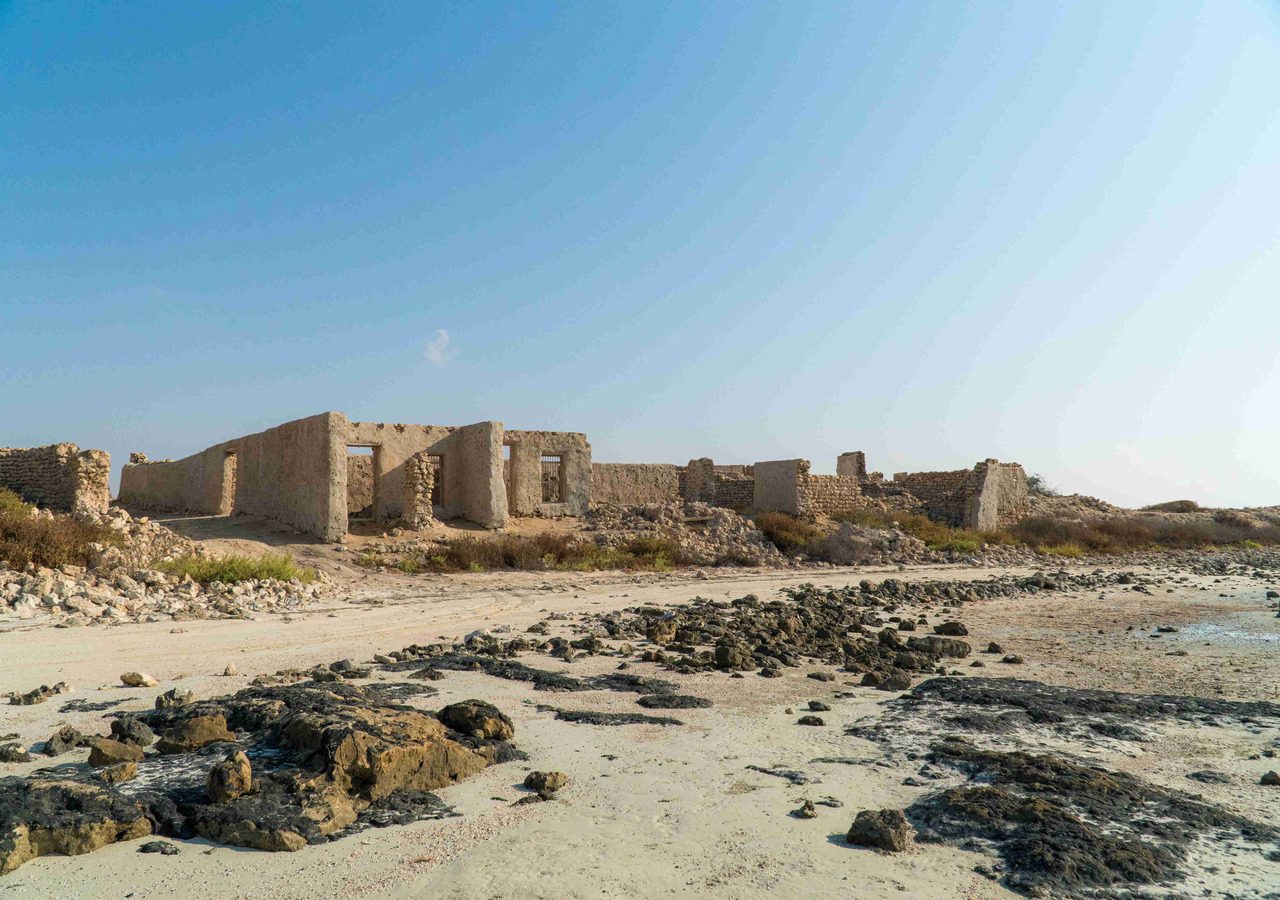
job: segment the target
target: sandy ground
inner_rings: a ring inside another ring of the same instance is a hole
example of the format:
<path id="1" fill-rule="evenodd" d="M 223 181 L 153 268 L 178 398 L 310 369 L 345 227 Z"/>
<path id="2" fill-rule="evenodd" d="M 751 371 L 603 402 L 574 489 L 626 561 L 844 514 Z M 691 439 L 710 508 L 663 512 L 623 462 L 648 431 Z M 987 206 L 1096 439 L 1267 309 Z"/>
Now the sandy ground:
<path id="1" fill-rule="evenodd" d="M 528 763 L 503 764 L 439 793 L 460 817 L 376 830 L 291 854 L 270 854 L 185 840 L 179 856 L 139 855 L 135 841 L 77 858 L 39 858 L 0 880 L 0 897 L 539 897 L 1014 897 L 973 870 L 990 857 L 932 844 L 895 857 L 849 847 L 842 839 L 858 809 L 906 806 L 923 791 L 903 784 L 904 769 L 872 764 L 880 752 L 868 741 L 844 734 L 843 726 L 880 715 L 885 693 L 850 687 L 850 675 L 825 684 L 804 677 L 812 667 L 789 671 L 780 679 L 674 676 L 638 662 L 632 671 L 677 679 L 682 691 L 714 700 L 713 708 L 677 711 L 685 726 L 600 727 L 559 722 L 536 705 L 635 712 L 634 696 L 609 692 L 549 694 L 475 673 L 449 673 L 425 708 L 475 696 L 488 699 L 512 716 Z M 120 709 L 149 709 L 156 694 L 178 684 L 203 697 L 234 690 L 259 673 L 381 652 L 507 625 L 517 632 L 553 612 L 594 612 L 703 597 L 775 596 L 779 588 L 806 582 L 838 586 L 869 578 L 988 578 L 994 570 L 934 567 L 911 570 L 707 571 L 664 575 L 548 574 L 363 577 L 339 598 L 287 616 L 62 630 L 25 622 L 0 634 L 0 692 L 66 680 L 74 693 L 34 707 L 0 706 L 0 733 L 16 732 L 30 745 L 67 723 L 98 734 L 106 729 L 100 713 L 58 713 L 66 699 L 129 699 Z M 1026 658 L 1023 666 L 991 666 L 985 672 L 1073 686 L 1249 699 L 1280 699 L 1280 628 L 1257 580 L 1196 578 L 1167 593 L 1053 593 L 967 605 L 963 615 L 976 647 L 992 639 Z M 1267 736 L 1171 727 L 1162 742 L 1099 755 L 1099 762 L 1188 790 L 1185 773 L 1210 766 L 1233 776 L 1233 785 L 1195 785 L 1195 790 L 1237 812 L 1280 826 L 1276 795 L 1252 786 L 1273 760 L 1249 760 Z M 1188 889 L 1247 892 L 1274 873 L 1228 860 L 1204 859 Z M 528 768 L 563 770 L 572 780 L 557 802 L 512 807 Z M 566 664 L 537 655 L 529 664 L 581 674 L 609 671 L 618 660 L 602 656 Z M 796 714 L 809 698 L 830 703 L 826 728 L 796 727 Z M 800 768 L 821 779 L 801 788 L 749 766 Z M 842 803 L 807 822 L 788 815 L 804 798 Z M 118 676 L 129 669 L 147 671 L 161 681 L 155 689 L 120 688 Z M 815 764 L 812 759 L 865 756 L 868 765 Z M 0 776 L 33 771 L 46 761 L 0 766 Z M 1155 625 L 1175 625 L 1179 632 L 1154 637 Z M 234 661 L 239 677 L 218 675 Z"/>

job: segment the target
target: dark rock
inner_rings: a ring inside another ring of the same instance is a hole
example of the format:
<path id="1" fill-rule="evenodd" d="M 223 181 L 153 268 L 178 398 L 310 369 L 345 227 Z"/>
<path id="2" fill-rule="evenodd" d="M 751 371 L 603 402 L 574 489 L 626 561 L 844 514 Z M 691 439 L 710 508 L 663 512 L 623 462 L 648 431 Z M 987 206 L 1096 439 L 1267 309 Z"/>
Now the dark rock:
<path id="1" fill-rule="evenodd" d="M 964 641 L 954 638 L 934 636 L 919 637 L 912 637 L 908 638 L 907 644 L 910 649 L 942 657 L 960 658 L 967 657 L 972 650 L 971 645 Z"/>
<path id="2" fill-rule="evenodd" d="M 1189 779 L 1208 784 L 1229 784 L 1231 781 L 1230 777 L 1224 773 L 1211 770 L 1202 770 L 1189 773 L 1186 777 Z"/>
<path id="3" fill-rule="evenodd" d="M 6 743 L 0 745 L 0 763 L 22 763 L 29 762 L 32 758 L 26 748 L 21 743 Z"/>
<path id="4" fill-rule="evenodd" d="M 812 819 L 817 817 L 816 809 L 814 803 L 810 800 L 806 799 L 798 809 L 792 811 L 791 815 L 796 818 L 803 819 Z"/>
<path id="5" fill-rule="evenodd" d="M 1024 659 L 1020 656 L 1015 654 L 1008 654 L 1001 659 L 1000 662 L 1006 664 L 1013 664 L 1015 665 L 1024 663 Z"/>
<path id="6" fill-rule="evenodd" d="M 968 635 L 968 630 L 961 622 L 949 621 L 938 625 L 934 626 L 934 632 L 936 635 L 956 637 L 963 637 Z"/>
<path id="7" fill-rule="evenodd" d="M 138 718 L 131 716 L 124 716 L 111 721 L 111 729 L 112 738 L 122 743 L 133 744 L 140 747 L 146 747 L 155 741 L 155 736 L 151 729 Z"/>
<path id="8" fill-rule="evenodd" d="M 481 700 L 472 699 L 449 705 L 442 709 L 437 715 L 441 722 L 455 731 L 477 738 L 493 740 L 510 740 L 514 735 L 514 726 L 510 719 L 491 704 Z"/>
<path id="9" fill-rule="evenodd" d="M 639 697 L 636 702 L 642 707 L 652 709 L 679 709 L 708 708 L 712 706 L 712 701 L 704 698 L 694 696 L 677 694 L 650 694 Z"/>
<path id="10" fill-rule="evenodd" d="M 825 703 L 815 700 L 810 700 L 808 703 L 808 709 L 813 712 L 823 712 L 830 711 L 831 707 Z"/>
<path id="11" fill-rule="evenodd" d="M 80 855 L 117 841 L 141 837 L 152 833 L 152 824 L 137 801 L 122 797 L 103 785 L 37 777 L 27 779 L 14 777 L 0 780 L 0 875 L 8 874 L 30 859 L 47 855 Z"/>
<path id="12" fill-rule="evenodd" d="M 801 717 L 797 720 L 797 724 L 807 726 L 816 726 L 818 727 L 825 726 L 825 722 L 821 717 L 813 715 L 806 715 Z"/>
<path id="13" fill-rule="evenodd" d="M 1261 785 L 1270 786 L 1280 786 L 1280 774 L 1275 771 L 1268 771 L 1261 777 L 1260 782 Z"/>
<path id="14" fill-rule="evenodd" d="M 141 853 L 171 855 L 178 855 L 180 851 L 178 847 L 173 844 L 166 841 L 151 841 L 143 843 L 139 846 L 137 852 Z"/>
<path id="15" fill-rule="evenodd" d="M 70 726 L 63 726 L 45 741 L 42 751 L 46 756 L 55 757 L 74 749 L 90 745 L 92 739 L 86 736 L 76 729 Z"/>

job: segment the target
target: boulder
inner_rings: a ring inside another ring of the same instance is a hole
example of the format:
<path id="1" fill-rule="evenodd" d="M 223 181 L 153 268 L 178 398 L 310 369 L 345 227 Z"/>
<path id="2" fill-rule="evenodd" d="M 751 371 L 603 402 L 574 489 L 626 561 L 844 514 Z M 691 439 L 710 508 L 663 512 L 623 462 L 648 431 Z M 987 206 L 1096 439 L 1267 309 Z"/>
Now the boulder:
<path id="1" fill-rule="evenodd" d="M 131 687 L 154 687 L 158 685 L 158 681 L 150 675 L 142 672 L 126 672 L 121 675 L 120 679 L 123 685 Z"/>
<path id="2" fill-rule="evenodd" d="M 169 754 L 193 751 L 212 743 L 223 741 L 236 741 L 236 734 L 228 730 L 226 720 L 222 714 L 196 716 L 180 721 L 164 732 L 157 746 L 158 751 L 163 754 Z"/>
<path id="3" fill-rule="evenodd" d="M 847 840 L 850 845 L 869 847 L 890 852 L 902 852 L 910 847 L 915 835 L 915 831 L 906 818 L 902 810 L 886 809 L 878 811 L 864 810 L 858 813 L 847 835 Z"/>
<path id="4" fill-rule="evenodd" d="M 547 772 L 539 771 L 533 771 L 528 774 L 524 781 L 524 786 L 540 793 L 554 793 L 568 784 L 568 777 L 564 772 L 552 771 Z"/>
<path id="5" fill-rule="evenodd" d="M 252 772 L 249 760 L 243 751 L 237 750 L 230 753 L 210 770 L 207 780 L 207 795 L 213 803 L 226 803 L 248 793 L 252 786 Z"/>
<path id="6" fill-rule="evenodd" d="M 491 704 L 481 700 L 471 699 L 447 706 L 438 713 L 439 720 L 448 727 L 463 734 L 482 739 L 509 740 L 514 736 L 514 726 L 510 719 Z"/>
<path id="7" fill-rule="evenodd" d="M 142 748 L 132 744 L 127 744 L 107 738 L 99 738 L 93 742 L 88 760 L 89 764 L 94 767 L 102 767 L 115 765 L 121 763 L 141 761 L 144 756 Z"/>

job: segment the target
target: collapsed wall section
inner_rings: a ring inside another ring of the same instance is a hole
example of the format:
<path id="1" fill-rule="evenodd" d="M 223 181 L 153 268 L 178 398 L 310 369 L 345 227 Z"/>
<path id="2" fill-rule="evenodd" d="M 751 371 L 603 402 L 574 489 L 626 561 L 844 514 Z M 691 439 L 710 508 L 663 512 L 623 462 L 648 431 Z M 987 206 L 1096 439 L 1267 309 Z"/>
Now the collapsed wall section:
<path id="1" fill-rule="evenodd" d="M 0 486 L 14 492 L 28 502 L 47 509 L 72 514 L 82 518 L 94 518 L 106 512 L 110 501 L 109 485 L 110 457 L 104 450 L 80 450 L 75 443 L 60 443 L 36 448 L 0 448 Z"/>

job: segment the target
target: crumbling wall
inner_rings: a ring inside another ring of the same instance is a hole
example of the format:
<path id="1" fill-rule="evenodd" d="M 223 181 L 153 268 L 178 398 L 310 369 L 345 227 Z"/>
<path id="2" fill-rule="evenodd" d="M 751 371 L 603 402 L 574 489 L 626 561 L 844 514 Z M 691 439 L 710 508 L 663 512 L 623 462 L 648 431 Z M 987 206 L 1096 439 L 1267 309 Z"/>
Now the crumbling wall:
<path id="1" fill-rule="evenodd" d="M 858 506 L 860 502 L 860 487 L 858 479 L 850 476 L 832 475 L 818 475 L 805 473 L 800 475 L 798 487 L 800 509 L 807 515 L 830 514 L 849 510 Z"/>
<path id="2" fill-rule="evenodd" d="M 844 453 L 837 457 L 837 467 L 836 471 L 838 476 L 855 478 L 862 481 L 868 477 L 865 454 L 862 450 Z"/>
<path id="3" fill-rule="evenodd" d="M 180 460 L 131 462 L 122 469 L 120 502 L 128 508 L 157 511 L 188 511 L 216 515 L 232 512 L 273 518 L 326 540 L 339 540 L 346 533 L 346 416 L 330 412 L 289 422 L 265 431 L 224 442 Z M 235 485 L 230 510 L 226 501 L 230 484 Z"/>
<path id="4" fill-rule="evenodd" d="M 993 530 L 1014 524 L 1030 512 L 1028 480 L 1024 468 L 1016 463 L 1001 463 L 993 458 L 976 465 L 966 486 L 966 500 L 965 527 L 983 530 Z"/>
<path id="5" fill-rule="evenodd" d="M 86 518 L 94 518 L 106 512 L 110 501 L 109 486 L 110 458 L 104 450 L 80 450 L 74 443 L 61 443 L 36 448 L 0 448 L 0 486 L 9 489 L 27 501 L 41 507 Z"/>
<path id="6" fill-rule="evenodd" d="M 440 507 L 434 512 L 439 519 L 463 518 L 486 527 L 497 528 L 504 524 L 508 514 L 501 451 L 503 429 L 501 423 L 485 422 L 459 427 L 394 423 L 348 422 L 343 439 L 343 444 L 375 447 L 375 518 L 380 521 L 394 521 L 405 517 L 406 480 L 406 462 L 417 453 L 441 457 Z"/>
<path id="7" fill-rule="evenodd" d="M 776 511 L 797 515 L 803 514 L 803 502 L 800 489 L 801 476 L 808 476 L 810 465 L 809 460 L 799 459 L 758 462 L 754 464 L 754 486 L 752 507 L 758 511 Z"/>
<path id="8" fill-rule="evenodd" d="M 715 477 L 715 490 L 713 498 L 710 502 L 714 505 L 742 512 L 749 510 L 753 504 L 755 479 L 754 475 L 746 472 L 720 471 L 721 467 L 717 467 Z M 725 467 L 726 469 L 745 469 L 750 467 L 738 467 Z"/>
<path id="9" fill-rule="evenodd" d="M 591 502 L 622 505 L 641 505 L 675 503 L 682 499 L 681 486 L 683 467 L 671 464 L 645 464 L 593 463 L 591 469 Z"/>
<path id="10" fill-rule="evenodd" d="M 434 486 L 434 468 L 426 450 L 414 454 L 405 462 L 403 478 L 404 494 L 402 519 L 408 527 L 417 529 L 427 527 L 435 521 L 431 499 Z"/>
<path id="11" fill-rule="evenodd" d="M 591 461 L 591 448 L 584 434 L 568 432 L 507 430 L 503 439 L 510 451 L 506 479 L 509 512 L 514 515 L 584 516 L 594 495 L 596 471 Z M 559 476 L 560 501 L 543 500 L 542 456 L 558 456 L 561 461 Z"/>
<path id="12" fill-rule="evenodd" d="M 967 502 L 966 486 L 972 473 L 968 468 L 954 471 L 938 472 L 894 473 L 893 482 L 917 498 L 926 514 L 931 518 L 955 527 L 963 526 L 966 514 Z"/>

